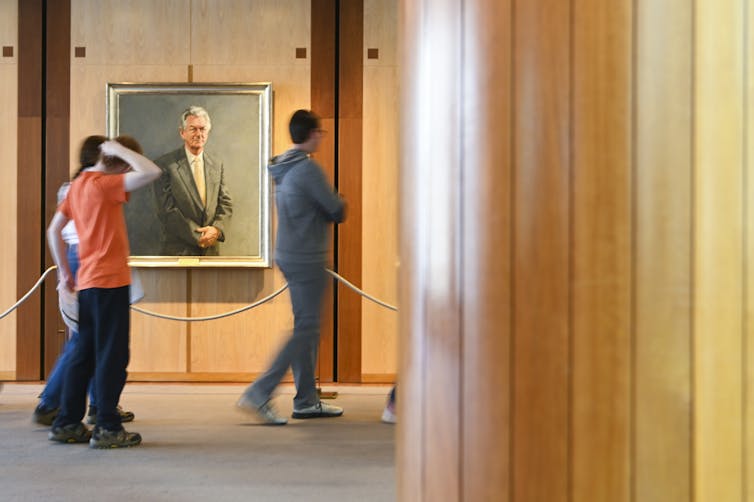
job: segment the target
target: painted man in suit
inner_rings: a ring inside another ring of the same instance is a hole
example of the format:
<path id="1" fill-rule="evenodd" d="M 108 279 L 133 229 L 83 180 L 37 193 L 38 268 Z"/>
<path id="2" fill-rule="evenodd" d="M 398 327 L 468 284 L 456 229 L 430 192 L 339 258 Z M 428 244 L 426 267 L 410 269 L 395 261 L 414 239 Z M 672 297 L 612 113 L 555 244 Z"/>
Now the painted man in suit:
<path id="1" fill-rule="evenodd" d="M 162 170 L 162 175 L 154 187 L 162 229 L 161 256 L 215 256 L 219 254 L 217 243 L 225 241 L 224 229 L 232 214 L 232 203 L 230 195 L 225 185 L 223 163 L 203 150 L 211 128 L 210 116 L 203 107 L 191 106 L 181 114 L 179 132 L 184 142 L 183 146 L 158 158 L 155 162 Z"/>

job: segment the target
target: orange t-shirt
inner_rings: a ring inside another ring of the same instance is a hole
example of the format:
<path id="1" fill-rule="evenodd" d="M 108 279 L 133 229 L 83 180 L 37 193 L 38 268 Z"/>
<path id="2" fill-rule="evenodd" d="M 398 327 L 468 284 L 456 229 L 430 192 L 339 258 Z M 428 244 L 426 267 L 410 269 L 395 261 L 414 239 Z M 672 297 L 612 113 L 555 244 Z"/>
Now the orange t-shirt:
<path id="1" fill-rule="evenodd" d="M 129 247 L 125 219 L 122 205 L 129 199 L 124 187 L 124 175 L 85 171 L 72 183 L 67 196 L 57 210 L 75 222 L 79 237 L 79 255 L 80 265 L 76 278 L 77 290 L 92 288 L 115 288 L 130 285 L 130 270 L 128 265 Z"/>

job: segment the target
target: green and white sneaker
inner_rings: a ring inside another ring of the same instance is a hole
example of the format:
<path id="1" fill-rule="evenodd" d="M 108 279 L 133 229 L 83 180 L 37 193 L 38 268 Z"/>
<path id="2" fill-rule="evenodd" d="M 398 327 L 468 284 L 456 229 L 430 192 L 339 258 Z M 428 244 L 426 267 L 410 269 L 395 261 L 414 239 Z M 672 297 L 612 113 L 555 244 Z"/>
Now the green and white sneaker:
<path id="1" fill-rule="evenodd" d="M 110 449 L 128 447 L 139 445 L 142 440 L 140 433 L 128 432 L 124 429 L 113 431 L 104 429 L 96 426 L 89 441 L 90 448 L 99 449 Z"/>
<path id="2" fill-rule="evenodd" d="M 53 427 L 48 434 L 49 440 L 64 443 L 84 443 L 89 442 L 92 436 L 92 432 L 82 423 L 69 424 L 64 426 Z"/>

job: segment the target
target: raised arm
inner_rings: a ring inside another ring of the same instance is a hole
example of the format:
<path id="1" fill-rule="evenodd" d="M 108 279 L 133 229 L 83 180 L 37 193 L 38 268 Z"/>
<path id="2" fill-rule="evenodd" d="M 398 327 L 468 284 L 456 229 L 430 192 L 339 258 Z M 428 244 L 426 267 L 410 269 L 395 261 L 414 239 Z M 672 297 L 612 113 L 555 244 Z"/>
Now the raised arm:
<path id="1" fill-rule="evenodd" d="M 115 156 L 121 158 L 131 166 L 132 170 L 125 174 L 124 183 L 124 187 L 127 192 L 131 192 L 137 189 L 147 185 L 155 180 L 160 176 L 161 172 L 160 168 L 150 160 L 144 156 L 122 145 L 116 141 L 110 140 L 103 143 L 100 147 L 103 154 L 110 156 Z"/>

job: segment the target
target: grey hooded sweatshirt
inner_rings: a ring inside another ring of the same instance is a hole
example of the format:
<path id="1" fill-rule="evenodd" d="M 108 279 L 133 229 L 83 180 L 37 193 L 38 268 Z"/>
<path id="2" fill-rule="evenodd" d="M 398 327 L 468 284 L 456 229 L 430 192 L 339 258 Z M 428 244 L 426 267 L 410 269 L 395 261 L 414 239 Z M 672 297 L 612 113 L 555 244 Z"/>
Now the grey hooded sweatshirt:
<path id="1" fill-rule="evenodd" d="M 275 256 L 276 260 L 300 263 L 322 263 L 326 262 L 330 247 L 329 222 L 339 223 L 344 220 L 345 210 L 344 201 L 333 190 L 319 165 L 309 158 L 306 152 L 293 148 L 278 156 L 271 159 L 268 169 L 275 182 L 275 196 L 278 214 Z"/>

